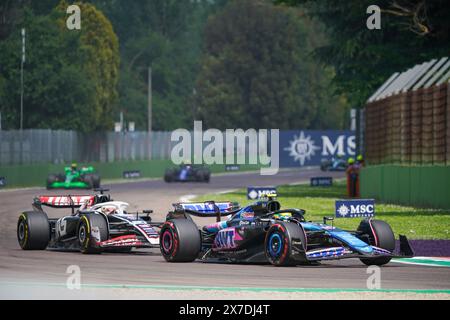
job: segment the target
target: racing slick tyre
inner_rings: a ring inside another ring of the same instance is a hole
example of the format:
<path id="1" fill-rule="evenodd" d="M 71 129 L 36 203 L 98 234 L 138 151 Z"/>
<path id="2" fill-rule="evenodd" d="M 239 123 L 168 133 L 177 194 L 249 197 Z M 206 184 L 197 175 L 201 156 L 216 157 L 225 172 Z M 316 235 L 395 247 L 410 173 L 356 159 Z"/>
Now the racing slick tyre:
<path id="1" fill-rule="evenodd" d="M 29 212 L 24 212 L 19 216 L 17 228 L 17 235 L 19 244 L 22 249 L 27 250 L 42 250 L 46 249 L 50 240 L 50 227 L 47 215 L 43 212 L 39 211 L 27 211 Z"/>
<path id="2" fill-rule="evenodd" d="M 210 181 L 210 174 L 209 170 L 204 170 L 203 173 L 203 182 L 209 183 Z"/>
<path id="3" fill-rule="evenodd" d="M 200 232 L 196 225 L 193 221 L 186 219 L 174 219 L 166 222 L 161 229 L 160 234 L 160 249 L 162 254 L 166 261 L 171 262 L 193 262 L 198 256 L 201 249 L 201 241 Z"/>
<path id="4" fill-rule="evenodd" d="M 174 172 L 171 170 L 167 171 L 166 171 L 164 175 L 164 181 L 168 183 L 172 182 L 173 180 Z"/>
<path id="5" fill-rule="evenodd" d="M 99 175 L 97 174 L 92 174 L 92 185 L 94 189 L 100 188 L 100 182 L 101 180 Z"/>
<path id="6" fill-rule="evenodd" d="M 59 180 L 58 181 L 58 176 L 54 174 L 49 174 L 47 178 L 46 187 L 47 189 L 51 189 L 54 182 L 58 182 Z"/>
<path id="7" fill-rule="evenodd" d="M 379 220 L 366 219 L 362 220 L 357 230 L 368 236 L 368 244 L 393 252 L 395 248 L 395 237 L 390 225 L 383 221 Z M 388 263 L 391 259 L 391 257 L 378 257 L 376 258 L 360 258 L 361 262 L 367 265 L 375 265 L 380 266 Z"/>
<path id="8" fill-rule="evenodd" d="M 85 254 L 95 253 L 99 253 L 103 251 L 98 245 L 98 242 L 104 241 L 108 239 L 108 227 L 106 219 L 102 215 L 98 214 L 86 214 L 81 216 L 78 226 L 77 233 L 78 239 L 80 246 L 80 251 Z"/>
<path id="9" fill-rule="evenodd" d="M 205 175 L 203 171 L 204 170 L 200 170 L 196 172 L 195 173 L 195 181 L 198 182 L 204 182 L 205 180 Z"/>
<path id="10" fill-rule="evenodd" d="M 94 180 L 92 175 L 90 174 L 86 174 L 82 179 L 86 184 L 86 189 L 93 189 L 94 187 Z"/>
<path id="11" fill-rule="evenodd" d="M 306 235 L 302 227 L 295 223 L 285 222 L 277 222 L 270 227 L 266 235 L 264 247 L 267 260 L 272 264 L 276 266 L 286 266 L 299 264 L 307 261 L 305 256 L 306 248 Z"/>

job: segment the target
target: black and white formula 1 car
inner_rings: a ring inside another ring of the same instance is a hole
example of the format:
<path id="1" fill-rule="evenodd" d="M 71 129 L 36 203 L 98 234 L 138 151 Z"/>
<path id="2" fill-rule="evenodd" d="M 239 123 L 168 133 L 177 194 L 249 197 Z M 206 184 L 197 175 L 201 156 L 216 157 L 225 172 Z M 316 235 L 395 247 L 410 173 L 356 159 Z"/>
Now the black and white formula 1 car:
<path id="1" fill-rule="evenodd" d="M 368 219 L 362 220 L 357 230 L 353 231 L 342 230 L 326 223 L 333 218 L 324 218 L 323 223 L 306 222 L 304 209 L 280 209 L 280 203 L 269 196 L 268 200 L 256 202 L 243 208 L 238 208 L 231 202 L 180 203 L 175 205 L 175 210 L 168 215 L 168 219 L 160 230 L 160 251 L 167 262 L 189 262 L 198 259 L 205 261 L 224 261 L 244 263 L 270 263 L 277 266 L 308 264 L 316 264 L 320 261 L 337 259 L 358 258 L 366 265 L 385 265 L 394 257 L 413 257 L 413 252 L 406 237 L 400 235 L 400 254 L 394 253 L 396 242 L 391 228 L 385 221 Z M 190 215 L 203 217 L 208 216 L 216 216 L 218 221 L 199 230 Z M 228 220 L 220 221 L 221 216 L 228 216 Z"/>
<path id="2" fill-rule="evenodd" d="M 164 181 L 169 183 L 172 182 L 209 182 L 211 173 L 207 167 L 200 165 L 183 164 L 178 167 L 172 168 L 168 168 L 165 172 L 164 177 Z"/>
<path id="3" fill-rule="evenodd" d="M 89 195 L 41 196 L 35 198 L 32 206 L 34 210 L 21 213 L 18 220 L 17 229 L 17 236 L 20 247 L 25 250 L 43 250 L 47 248 L 60 249 L 75 249 L 83 253 L 118 252 L 129 252 L 134 248 L 159 247 L 159 226 L 163 223 L 152 223 L 149 214 L 153 211 L 145 210 L 141 213 L 131 213 L 127 211 L 129 204 L 125 202 L 111 200 L 110 195 L 107 195 L 103 194 Z M 48 218 L 43 206 L 61 209 L 66 208 L 71 209 L 71 214 L 58 218 Z"/>

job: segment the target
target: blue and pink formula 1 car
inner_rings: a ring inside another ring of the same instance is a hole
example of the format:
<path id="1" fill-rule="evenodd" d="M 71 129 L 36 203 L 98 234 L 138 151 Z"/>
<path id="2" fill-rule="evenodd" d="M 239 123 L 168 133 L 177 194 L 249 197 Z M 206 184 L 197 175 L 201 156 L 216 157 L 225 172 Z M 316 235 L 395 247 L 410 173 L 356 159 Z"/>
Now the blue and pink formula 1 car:
<path id="1" fill-rule="evenodd" d="M 406 237 L 400 234 L 400 249 L 398 254 L 394 253 L 396 242 L 391 228 L 385 221 L 368 219 L 362 220 L 356 231 L 346 231 L 327 224 L 333 218 L 324 218 L 323 223 L 306 222 L 304 209 L 281 209 L 280 203 L 272 196 L 242 208 L 231 202 L 179 203 L 175 205 L 175 210 L 169 214 L 160 232 L 160 247 L 163 257 L 169 262 L 189 262 L 198 259 L 205 261 L 224 261 L 246 263 L 270 263 L 277 266 L 312 264 L 325 260 L 352 258 L 359 258 L 365 265 L 385 265 L 394 257 L 413 257 L 413 252 Z M 199 229 L 189 215 L 204 217 L 216 216 L 217 222 Z M 222 216 L 228 216 L 228 220 L 220 221 Z"/>

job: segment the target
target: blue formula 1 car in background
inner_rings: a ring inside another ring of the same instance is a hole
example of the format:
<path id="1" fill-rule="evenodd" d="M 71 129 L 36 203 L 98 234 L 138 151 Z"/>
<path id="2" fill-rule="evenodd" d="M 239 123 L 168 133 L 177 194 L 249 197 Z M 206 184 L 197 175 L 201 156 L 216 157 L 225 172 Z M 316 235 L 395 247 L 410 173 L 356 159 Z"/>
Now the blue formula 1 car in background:
<path id="1" fill-rule="evenodd" d="M 234 203 L 229 202 L 181 203 L 175 204 L 175 210 L 169 213 L 160 233 L 160 251 L 167 262 L 187 262 L 199 259 L 203 261 L 224 261 L 244 263 L 269 263 L 278 266 L 313 264 L 320 261 L 353 258 L 359 258 L 365 265 L 385 265 L 394 257 L 413 257 L 413 252 L 406 237 L 400 235 L 400 253 L 394 253 L 396 244 L 391 227 L 385 221 L 369 219 L 362 220 L 356 231 L 346 231 L 327 224 L 333 218 L 324 218 L 323 224 L 305 220 L 305 211 L 301 209 L 281 209 L 281 204 L 270 195 L 267 200 L 262 200 L 241 208 Z M 192 219 L 190 215 L 202 217 L 216 216 L 217 222 L 199 229 Z M 220 221 L 222 216 L 228 216 L 228 220 Z"/>
<path id="2" fill-rule="evenodd" d="M 168 168 L 165 172 L 164 177 L 164 181 L 168 183 L 173 182 L 209 182 L 211 173 L 207 167 L 200 165 L 183 164 L 178 167 L 172 168 Z"/>

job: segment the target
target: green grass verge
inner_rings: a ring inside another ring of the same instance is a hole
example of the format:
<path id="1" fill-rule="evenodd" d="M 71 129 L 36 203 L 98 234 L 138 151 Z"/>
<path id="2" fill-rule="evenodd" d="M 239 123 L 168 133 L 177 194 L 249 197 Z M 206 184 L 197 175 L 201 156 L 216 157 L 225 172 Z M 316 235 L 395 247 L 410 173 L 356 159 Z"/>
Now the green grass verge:
<path id="1" fill-rule="evenodd" d="M 407 206 L 385 204 L 376 202 L 376 218 L 388 222 L 396 235 L 403 234 L 407 236 L 411 239 L 450 239 L 450 210 L 443 210 L 416 208 Z M 306 210 L 306 214 L 305 219 L 313 221 L 322 221 L 323 216 L 334 216 L 335 200 L 346 198 L 346 188 L 344 182 L 335 182 L 334 186 L 330 187 L 311 187 L 305 184 L 292 186 L 279 186 L 277 190 L 279 195 L 278 199 L 283 208 L 301 208 Z M 193 201 L 218 200 L 227 200 L 236 201 L 243 205 L 249 203 L 246 197 L 246 190 L 241 189 L 234 192 L 216 195 L 206 195 L 198 197 Z M 349 218 L 341 218 L 334 221 L 334 225 L 340 228 L 349 229 L 356 229 L 361 219 Z"/>

